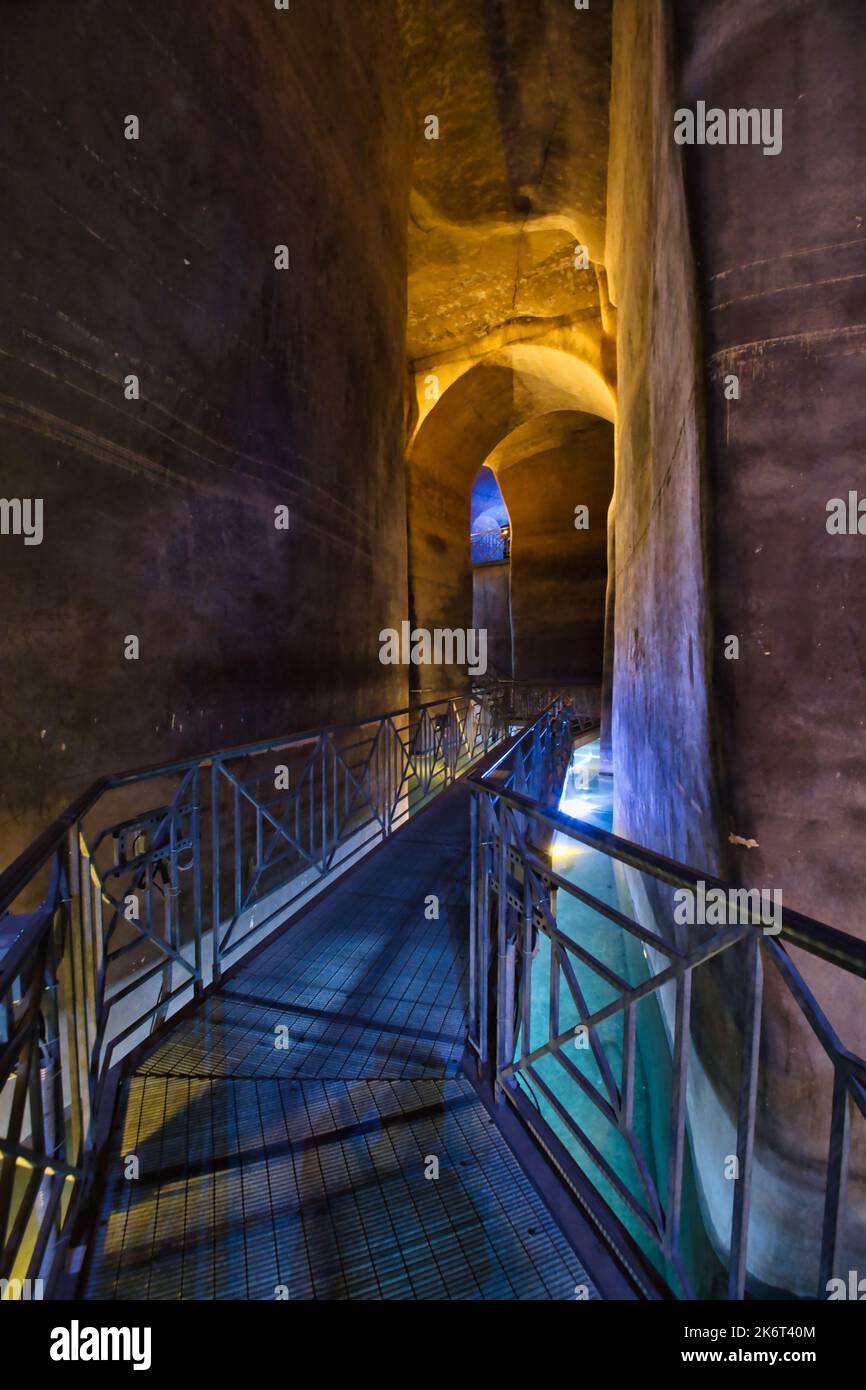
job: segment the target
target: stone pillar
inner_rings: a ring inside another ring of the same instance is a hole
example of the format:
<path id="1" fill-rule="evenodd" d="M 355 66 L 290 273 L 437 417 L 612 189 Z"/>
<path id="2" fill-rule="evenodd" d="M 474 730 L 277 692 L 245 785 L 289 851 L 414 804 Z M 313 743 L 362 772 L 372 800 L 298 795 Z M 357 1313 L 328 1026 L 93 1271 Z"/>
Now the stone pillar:
<path id="1" fill-rule="evenodd" d="M 697 246 L 709 412 L 715 617 L 713 652 L 725 774 L 723 831 L 759 844 L 734 851 L 737 876 L 756 885 L 784 887 L 786 904 L 863 935 L 862 901 L 866 891 L 862 799 L 856 790 L 866 779 L 863 673 L 866 656 L 866 535 L 827 535 L 827 502 L 858 488 L 866 498 L 866 413 L 866 228 L 862 194 L 866 180 L 866 34 L 861 0 L 753 0 L 748 5 L 681 0 L 676 9 L 681 50 L 679 105 L 780 111 L 781 150 L 764 155 L 762 145 L 708 145 L 686 148 L 689 200 Z M 739 639 L 739 660 L 724 659 L 729 636 Z"/>

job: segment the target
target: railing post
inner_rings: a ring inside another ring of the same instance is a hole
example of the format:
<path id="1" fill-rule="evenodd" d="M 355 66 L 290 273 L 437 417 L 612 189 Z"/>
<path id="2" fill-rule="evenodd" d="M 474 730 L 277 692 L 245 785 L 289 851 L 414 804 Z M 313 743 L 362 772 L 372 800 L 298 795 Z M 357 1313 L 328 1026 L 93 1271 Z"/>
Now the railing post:
<path id="1" fill-rule="evenodd" d="M 391 762 L 392 750 L 390 741 L 388 736 L 390 727 L 389 722 L 382 721 L 377 736 L 377 757 L 376 762 L 377 770 L 382 769 L 381 780 L 381 792 L 383 835 L 386 839 L 390 835 L 392 826 L 391 781 Z M 378 740 L 381 735 L 382 749 L 378 750 Z"/>
<path id="2" fill-rule="evenodd" d="M 829 1281 L 835 1276 L 839 1247 L 844 1225 L 849 1162 L 850 1122 L 848 1091 L 845 1074 L 838 1062 L 835 1067 L 831 1117 L 831 1123 L 818 1285 L 816 1296 L 820 1301 L 827 1298 Z"/>
<path id="3" fill-rule="evenodd" d="M 212 984 L 217 985 L 220 980 L 220 946 L 221 892 L 220 880 L 221 864 L 219 798 L 220 786 L 219 781 L 220 765 L 215 757 L 211 766 L 211 816 L 212 850 Z"/>
<path id="4" fill-rule="evenodd" d="M 737 1154 L 737 1176 L 734 1189 L 728 1293 L 729 1300 L 744 1299 L 747 1268 L 748 1234 L 760 1051 L 760 1029 L 763 989 L 763 972 L 758 931 L 754 930 L 746 940 L 746 969 L 744 1027 L 738 1111 Z"/>
<path id="5" fill-rule="evenodd" d="M 192 799 L 191 832 L 193 843 L 193 889 L 194 911 L 194 958 L 195 964 L 194 991 L 195 997 L 201 997 L 203 990 L 202 929 L 201 830 L 200 802 L 201 786 L 200 766 L 195 767 L 192 782 Z"/>
<path id="6" fill-rule="evenodd" d="M 327 790 L 327 753 L 328 739 L 323 735 L 320 740 L 321 754 L 321 797 L 320 818 L 321 840 L 321 869 L 323 876 L 326 871 L 328 838 L 327 833 L 327 812 L 329 801 Z"/>
<path id="7" fill-rule="evenodd" d="M 477 1046 L 480 1042 L 478 996 L 478 939 L 479 925 L 478 902 L 478 867 L 479 845 L 478 822 L 478 793 L 472 791 L 470 798 L 470 921 L 469 944 L 469 1023 L 470 1037 Z"/>
<path id="8" fill-rule="evenodd" d="M 679 1243 L 685 1149 L 687 1085 L 688 1063 L 691 1045 L 691 970 L 682 967 L 676 979 L 676 997 L 673 1036 L 672 1079 L 669 1124 L 670 1123 L 664 1237 L 664 1252 L 681 1274 Z"/>
<path id="9" fill-rule="evenodd" d="M 67 946 L 69 1001 L 67 1006 L 68 1052 L 74 1071 L 73 1085 L 78 1104 L 78 1135 L 79 1156 L 83 1156 L 90 1142 L 91 1094 L 91 1077 L 86 1014 L 86 985 L 84 970 L 85 903 L 89 912 L 91 901 L 90 860 L 81 850 L 81 823 L 77 819 L 68 833 L 70 895 Z"/>
<path id="10" fill-rule="evenodd" d="M 53 920 L 46 952 L 43 983 L 42 1010 L 45 1032 L 41 1073 L 44 1134 L 44 1152 L 50 1158 L 62 1157 L 65 1138 L 65 1125 L 60 1026 L 60 1013 L 58 1004 L 57 951 L 58 945 Z M 61 1215 L 59 1201 L 39 1265 L 35 1271 L 36 1277 L 41 1277 L 43 1269 L 50 1271 L 54 1263 L 57 1240 L 61 1227 Z M 61 921 L 61 933 L 68 931 L 67 903 L 61 900 L 59 886 L 62 880 L 60 860 L 61 851 L 57 851 L 58 891 L 52 914 L 59 913 Z M 52 1182 L 57 1185 L 64 1180 L 56 1174 Z M 45 1202 L 42 1215 L 47 1217 L 49 1203 Z"/>
<path id="11" fill-rule="evenodd" d="M 524 861 L 523 910 L 521 954 L 521 986 L 523 1006 L 521 1020 L 521 1055 L 526 1056 L 531 1050 L 532 966 L 533 906 L 529 867 Z"/>
<path id="12" fill-rule="evenodd" d="M 506 813 L 500 802 L 499 821 L 498 907 L 497 1014 L 497 1050 L 495 1088 L 496 1099 L 502 1100 L 500 1075 L 503 1069 L 513 1061 L 514 1045 L 514 1017 L 515 940 L 509 938 L 508 929 L 507 876 L 507 856 L 508 838 Z"/>
<path id="13" fill-rule="evenodd" d="M 490 850 L 489 807 L 487 794 L 483 794 L 479 806 L 479 826 L 481 855 L 480 870 L 481 878 L 480 887 L 481 891 L 478 918 L 478 927 L 480 934 L 480 949 L 479 969 L 480 977 L 479 1042 L 482 1069 L 489 1063 L 490 945 Z"/>
<path id="14" fill-rule="evenodd" d="M 449 745 L 448 754 L 448 759 L 450 766 L 450 776 L 446 776 L 446 785 L 455 782 L 457 773 L 458 751 L 460 734 L 459 729 L 459 718 L 457 713 L 456 702 L 452 700 L 449 703 L 448 720 L 447 724 Z"/>

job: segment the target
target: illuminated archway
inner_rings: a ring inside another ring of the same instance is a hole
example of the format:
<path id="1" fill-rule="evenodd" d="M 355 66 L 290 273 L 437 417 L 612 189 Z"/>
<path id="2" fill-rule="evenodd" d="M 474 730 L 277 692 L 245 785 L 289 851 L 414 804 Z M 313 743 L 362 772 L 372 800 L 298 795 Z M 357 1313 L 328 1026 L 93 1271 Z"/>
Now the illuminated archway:
<path id="1" fill-rule="evenodd" d="M 606 422 L 614 418 L 613 390 L 598 370 L 563 350 L 535 344 L 517 344 L 498 351 L 468 369 L 445 391 L 418 428 L 408 454 L 408 500 L 410 615 L 415 626 L 464 628 L 472 625 L 472 578 L 468 539 L 471 485 L 480 467 L 495 454 L 500 445 L 534 420 L 569 413 Z M 454 686 L 454 672 L 419 669 L 420 689 L 431 696 Z M 516 473 L 510 483 L 518 499 L 524 491 Z M 608 425 L 610 475 L 613 467 L 613 434 Z M 576 496 L 570 507 L 572 536 L 574 540 L 573 507 L 581 500 Z M 540 425 L 535 445 L 543 438 L 544 427 Z"/>

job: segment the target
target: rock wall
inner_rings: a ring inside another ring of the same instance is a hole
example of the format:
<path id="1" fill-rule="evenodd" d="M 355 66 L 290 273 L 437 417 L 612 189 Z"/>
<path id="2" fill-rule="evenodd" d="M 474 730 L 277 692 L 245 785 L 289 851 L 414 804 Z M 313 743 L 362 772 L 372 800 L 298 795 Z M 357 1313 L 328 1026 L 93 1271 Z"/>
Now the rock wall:
<path id="1" fill-rule="evenodd" d="M 615 7 L 607 256 L 612 301 L 618 308 L 618 414 L 615 508 L 615 661 L 612 722 L 617 830 L 667 854 L 757 887 L 784 889 L 784 903 L 861 932 L 852 910 L 863 869 L 857 834 L 863 754 L 857 635 L 864 603 L 858 537 L 826 535 L 826 501 L 856 488 L 855 459 L 862 458 L 863 266 L 857 199 L 863 184 L 862 86 L 855 73 L 857 5 L 765 2 L 747 6 L 620 0 Z M 749 1259 L 753 1287 L 815 1296 L 833 1077 L 827 1058 L 771 966 L 767 965 Z M 688 1110 L 699 1203 L 716 1249 L 724 1253 L 730 1227 L 732 1184 L 724 1179 L 725 1157 L 734 1151 L 743 986 L 741 951 L 695 973 Z M 749 146 L 705 146 L 681 151 L 673 139 L 675 109 L 707 107 L 783 109 L 783 149 L 777 156 Z M 848 1045 L 863 1049 L 864 1027 L 857 983 L 797 952 L 797 962 Z M 864 1248 L 863 1136 L 853 1136 L 851 1204 L 839 1268 Z M 629 876 L 634 909 L 670 932 L 670 902 Z M 724 659 L 728 637 L 739 638 L 739 660 Z M 724 399 L 731 374 L 738 378 L 739 399 Z M 730 844 L 731 834 L 758 842 L 752 850 Z"/>
<path id="2" fill-rule="evenodd" d="M 862 202 L 866 173 L 866 94 L 862 78 L 864 12 L 858 0 L 816 6 L 808 0 L 759 0 L 745 8 L 690 0 L 678 4 L 683 106 L 781 110 L 781 151 L 765 156 L 761 146 L 727 144 L 685 149 L 704 315 L 713 495 L 713 575 L 716 611 L 714 652 L 724 771 L 724 830 L 758 842 L 757 849 L 736 851 L 737 874 L 756 885 L 784 887 L 786 904 L 863 935 L 861 903 L 866 884 L 864 843 L 866 734 L 863 711 L 866 536 L 827 534 L 827 502 L 864 486 L 866 347 L 866 235 Z M 739 659 L 723 658 L 728 635 L 739 638 Z M 738 378 L 739 399 L 726 399 L 726 382 Z"/>
<path id="3" fill-rule="evenodd" d="M 866 728 L 863 715 L 863 630 L 866 619 L 866 536 L 828 533 L 828 502 L 862 494 L 866 423 L 862 405 L 866 372 L 866 247 L 862 205 L 866 168 L 866 98 L 862 75 L 864 8 L 854 0 L 816 6 L 805 0 L 761 0 L 744 7 L 677 0 L 681 105 L 766 112 L 767 133 L 780 142 L 730 143 L 686 147 L 687 189 L 696 245 L 704 330 L 712 496 L 712 577 L 715 611 L 713 653 L 721 754 L 721 835 L 737 837 L 729 853 L 733 876 L 750 886 L 783 891 L 784 903 L 861 937 L 866 865 L 863 843 Z M 832 1074 L 823 1048 L 773 970 L 767 972 L 763 1039 L 767 1101 L 761 1124 L 767 1179 L 760 1187 L 756 1256 L 783 1286 L 814 1295 L 829 1132 Z M 866 1048 L 862 981 L 798 951 L 795 961 L 845 1045 L 862 1056 Z M 839 1270 L 861 1265 L 866 1247 L 866 1133 L 852 1126 L 849 1208 L 839 1255 Z M 728 659 L 732 637 L 740 644 L 736 659 Z"/>
<path id="4" fill-rule="evenodd" d="M 511 678 L 513 674 L 510 582 L 511 578 L 511 566 L 509 560 L 495 563 L 480 564 L 473 567 L 473 598 L 472 627 L 487 630 L 487 677 L 492 678 Z"/>
<path id="5" fill-rule="evenodd" d="M 9 244 L 2 313 L 4 380 L 0 409 L 5 498 L 43 498 L 44 536 L 39 546 L 0 536 L 0 579 L 4 592 L 4 694 L 0 711 L 0 861 L 6 863 L 47 819 L 99 774 L 405 704 L 406 670 L 379 664 L 378 632 L 406 615 L 405 493 L 402 457 L 409 123 L 400 98 L 400 56 L 392 0 L 294 0 L 290 11 L 226 0 L 189 7 L 156 0 L 146 6 L 33 2 L 4 10 L 4 47 L 11 94 L 2 133 Z M 289 507 L 289 531 L 275 529 L 275 507 Z M 139 660 L 124 659 L 126 637 L 139 638 Z M 278 245 L 288 246 L 290 269 L 274 267 Z M 139 118 L 138 140 L 124 138 L 130 114 Z M 138 377 L 139 399 L 127 399 L 131 375 Z"/>
<path id="6" fill-rule="evenodd" d="M 606 583 L 607 512 L 613 483 L 613 427 L 606 421 L 576 413 L 567 417 L 565 437 L 517 457 L 509 466 L 500 465 L 498 476 L 512 523 L 512 610 L 515 679 L 541 681 L 560 679 L 593 683 L 601 681 Z M 576 516 L 577 507 L 587 510 Z"/>

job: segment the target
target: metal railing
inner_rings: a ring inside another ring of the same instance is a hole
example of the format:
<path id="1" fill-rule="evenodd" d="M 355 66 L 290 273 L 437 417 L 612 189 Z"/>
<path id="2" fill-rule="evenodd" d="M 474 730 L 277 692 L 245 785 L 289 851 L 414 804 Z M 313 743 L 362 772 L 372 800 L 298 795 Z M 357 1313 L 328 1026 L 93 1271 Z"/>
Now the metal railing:
<path id="1" fill-rule="evenodd" d="M 866 1061 L 843 1043 L 790 954 L 793 948 L 831 966 L 836 984 L 866 978 L 866 943 L 789 909 L 781 910 L 778 933 L 739 890 L 539 802 L 539 758 L 561 744 L 565 713 L 558 704 L 513 740 L 493 768 L 468 783 L 473 790 L 470 1043 L 500 1102 L 510 1104 L 648 1296 L 696 1297 L 684 1226 L 684 1194 L 687 1190 L 693 1248 L 696 1196 L 707 1176 L 689 1144 L 728 1160 L 729 1224 L 706 1238 L 718 1265 L 716 1296 L 745 1297 L 755 1184 L 790 1224 L 783 1228 L 820 1298 L 827 1298 L 828 1280 L 842 1275 L 843 1250 L 866 1270 L 866 1227 L 849 1202 L 845 1235 L 852 1125 L 866 1116 Z M 696 933 L 693 927 L 658 928 L 676 920 L 670 911 L 673 889 L 701 893 L 700 883 L 739 905 L 733 923 Z M 660 1143 L 636 1124 L 635 1109 L 647 1036 L 653 1039 L 651 1090 L 668 1092 Z M 769 1023 L 782 1012 L 799 1020 L 806 1038 L 789 1034 L 788 1045 L 806 1074 L 791 1078 L 767 1057 Z M 790 1154 L 812 1148 L 797 1164 L 796 1183 L 785 1196 L 782 1165 L 769 1174 L 770 1152 Z M 801 1109 L 792 1116 L 773 1102 L 773 1087 L 785 1083 Z M 806 1084 L 819 1090 L 821 1103 L 802 1116 Z M 617 941 L 633 969 L 614 963 L 605 942 Z M 729 1093 L 713 1112 L 704 1080 Z M 574 854 L 576 872 L 558 870 L 563 844 Z M 719 1059 L 718 1035 L 729 1040 L 736 1065 Z M 627 913 L 623 906 L 653 901 L 656 911 Z M 600 864 L 617 891 L 600 891 Z M 761 1293 L 768 1285 L 749 1273 L 749 1282 Z M 825 1058 L 826 1076 L 810 1054 Z M 720 1136 L 699 1133 L 717 1123 Z"/>
<path id="2" fill-rule="evenodd" d="M 501 562 L 509 559 L 511 554 L 511 535 L 510 526 L 505 525 L 484 531 L 472 533 L 470 539 L 471 562 L 475 565 L 489 563 Z"/>
<path id="3" fill-rule="evenodd" d="M 488 688 L 501 723 L 512 727 L 534 721 L 539 717 L 539 713 L 553 707 L 566 711 L 566 718 L 583 720 L 586 727 L 601 720 L 601 686 L 596 683 L 576 683 L 569 679 L 538 681 L 498 677 L 486 688 L 482 683 L 477 689 Z"/>
<path id="4" fill-rule="evenodd" d="M 389 835 L 498 742 L 504 733 L 491 692 L 478 692 L 384 715 L 363 724 L 331 727 L 101 779 L 61 815 L 0 877 L 0 925 L 11 944 L 0 960 L 0 1278 L 52 1282 L 78 1240 L 76 1230 L 105 1121 L 113 1103 L 121 1064 L 176 1012 L 219 981 L 222 972 L 284 923 L 288 915 Z"/>

